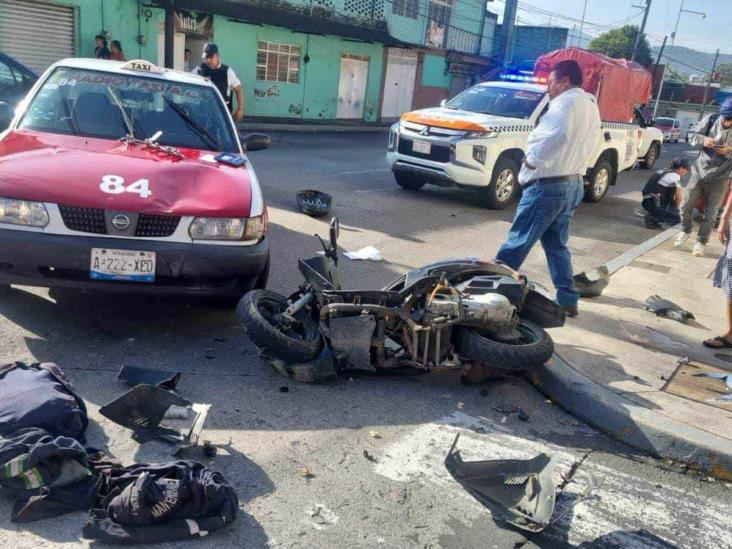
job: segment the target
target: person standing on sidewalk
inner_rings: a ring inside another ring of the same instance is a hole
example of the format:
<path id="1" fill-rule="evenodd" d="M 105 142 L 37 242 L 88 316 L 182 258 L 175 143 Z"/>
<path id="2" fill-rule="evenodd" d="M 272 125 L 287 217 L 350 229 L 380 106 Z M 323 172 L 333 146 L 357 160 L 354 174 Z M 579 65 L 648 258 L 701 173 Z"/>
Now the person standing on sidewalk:
<path id="1" fill-rule="evenodd" d="M 732 246 L 730 243 L 730 220 L 732 216 L 732 193 L 729 193 L 727 199 L 719 224 L 717 231 L 717 235 L 719 239 L 725 246 L 724 252 L 719 259 L 714 274 L 714 287 L 722 289 L 726 297 L 726 313 L 727 329 L 724 334 L 704 341 L 703 344 L 707 347 L 715 349 L 732 348 Z"/>
<path id="2" fill-rule="evenodd" d="M 110 51 L 107 46 L 107 40 L 105 34 L 99 34 L 95 36 L 95 44 L 94 57 L 101 59 L 110 59 Z"/>
<path id="3" fill-rule="evenodd" d="M 240 122 L 243 117 L 243 109 L 244 101 L 241 83 L 232 69 L 221 62 L 218 46 L 213 43 L 207 43 L 204 47 L 202 56 L 203 60 L 201 64 L 195 68 L 191 72 L 208 78 L 216 86 L 223 97 L 229 110 L 233 113 L 235 121 Z M 233 112 L 232 91 L 236 92 L 237 100 L 237 110 Z"/>
<path id="4" fill-rule="evenodd" d="M 122 48 L 120 41 L 116 40 L 112 40 L 110 44 L 111 51 L 110 54 L 110 59 L 120 61 L 126 61 Z"/>
<path id="5" fill-rule="evenodd" d="M 702 257 L 716 216 L 724 198 L 732 172 L 732 99 L 727 99 L 722 105 L 718 115 L 712 114 L 701 120 L 694 129 L 691 141 L 694 145 L 701 145 L 702 149 L 692 167 L 690 177 L 681 211 L 682 232 L 676 238 L 674 246 L 679 249 L 686 244 L 692 231 L 694 208 L 702 197 L 705 203 L 704 213 L 693 250 L 693 256 Z"/>
<path id="6" fill-rule="evenodd" d="M 579 295 L 575 288 L 570 252 L 568 246 L 572 213 L 581 202 L 584 194 L 583 178 L 600 134 L 601 120 L 595 97 L 582 90 L 583 77 L 579 64 L 572 60 L 564 60 L 553 67 L 548 79 L 549 108 L 529 137 L 519 179 L 523 192 L 507 239 L 495 258 L 514 269 L 520 268 L 534 245 L 540 240 L 545 252 L 551 277 L 557 292 L 556 299 L 570 317 L 577 316 Z"/>

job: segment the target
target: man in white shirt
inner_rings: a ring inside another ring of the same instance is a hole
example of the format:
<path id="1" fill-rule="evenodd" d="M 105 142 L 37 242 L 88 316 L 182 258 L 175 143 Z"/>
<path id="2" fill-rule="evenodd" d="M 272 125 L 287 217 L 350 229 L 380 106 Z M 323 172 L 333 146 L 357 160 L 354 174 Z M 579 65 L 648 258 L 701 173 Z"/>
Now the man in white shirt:
<path id="1" fill-rule="evenodd" d="M 242 120 L 244 112 L 244 101 L 241 83 L 231 68 L 221 62 L 218 46 L 213 43 L 207 43 L 204 47 L 202 56 L 203 60 L 201 64 L 190 72 L 209 78 L 217 88 L 223 97 L 229 109 L 234 114 L 234 119 L 238 122 Z M 233 112 L 232 91 L 236 92 L 237 100 L 237 110 Z"/>
<path id="2" fill-rule="evenodd" d="M 529 137 L 519 177 L 523 192 L 508 238 L 497 254 L 497 259 L 515 269 L 520 268 L 535 243 L 540 240 L 545 252 L 551 277 L 557 292 L 556 302 L 572 317 L 577 316 L 579 295 L 574 286 L 571 256 L 568 246 L 571 218 L 576 207 L 581 203 L 584 193 L 583 178 L 600 135 L 601 121 L 596 99 L 581 89 L 583 78 L 577 61 L 567 60 L 558 63 L 552 70 L 548 78 L 549 108 Z"/>

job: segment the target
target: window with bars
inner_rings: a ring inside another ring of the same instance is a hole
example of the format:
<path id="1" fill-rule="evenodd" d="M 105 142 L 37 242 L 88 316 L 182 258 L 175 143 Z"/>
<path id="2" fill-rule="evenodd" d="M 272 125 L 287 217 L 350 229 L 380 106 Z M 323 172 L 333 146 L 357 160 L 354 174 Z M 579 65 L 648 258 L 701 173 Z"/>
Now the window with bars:
<path id="1" fill-rule="evenodd" d="M 417 19 L 419 10 L 419 0 L 393 0 L 392 5 L 392 11 L 394 15 L 397 15 Z"/>
<path id="2" fill-rule="evenodd" d="M 257 80 L 281 82 L 293 83 L 298 84 L 299 80 L 301 49 L 300 46 L 264 41 L 258 41 L 256 76 Z"/>

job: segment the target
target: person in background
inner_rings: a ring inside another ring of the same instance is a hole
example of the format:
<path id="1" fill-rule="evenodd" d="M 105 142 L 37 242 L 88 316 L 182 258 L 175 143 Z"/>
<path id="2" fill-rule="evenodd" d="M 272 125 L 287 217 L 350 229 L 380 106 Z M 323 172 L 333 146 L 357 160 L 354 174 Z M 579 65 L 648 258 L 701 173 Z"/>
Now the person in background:
<path id="1" fill-rule="evenodd" d="M 642 191 L 643 197 L 642 206 L 646 213 L 644 217 L 647 228 L 659 228 L 661 223 L 668 223 L 677 224 L 681 222 L 679 208 L 683 199 L 683 188 L 681 184 L 689 169 L 689 162 L 683 158 L 675 158 L 666 170 L 659 170 L 652 174 Z"/>
<path id="2" fill-rule="evenodd" d="M 191 50 L 186 48 L 184 51 L 184 71 L 187 72 L 191 72 L 192 68 L 191 66 L 192 54 Z"/>
<path id="3" fill-rule="evenodd" d="M 726 297 L 726 312 L 727 328 L 724 334 L 707 340 L 703 341 L 704 346 L 715 349 L 721 349 L 732 348 L 732 246 L 730 243 L 730 221 L 732 214 L 732 193 L 728 193 L 725 207 L 718 226 L 717 233 L 718 238 L 725 246 L 724 252 L 719 259 L 714 274 L 714 287 L 722 289 Z"/>
<path id="4" fill-rule="evenodd" d="M 688 240 L 693 228 L 693 219 L 694 209 L 700 199 L 704 198 L 704 212 L 693 251 L 693 256 L 702 257 L 715 219 L 728 187 L 728 183 L 732 174 L 732 99 L 728 99 L 721 105 L 719 114 L 712 114 L 704 118 L 695 126 L 690 140 L 693 145 L 701 145 L 702 149 L 692 167 L 689 182 L 681 209 L 682 232 L 677 236 L 674 244 L 675 248 L 682 248 Z"/>
<path id="5" fill-rule="evenodd" d="M 562 306 L 570 317 L 577 316 L 579 295 L 575 288 L 570 250 L 567 246 L 573 212 L 581 202 L 584 194 L 583 178 L 600 134 L 601 122 L 596 99 L 582 89 L 583 77 L 579 64 L 573 60 L 564 60 L 555 65 L 548 77 L 549 108 L 528 138 L 526 153 L 519 176 L 523 191 L 506 243 L 498 250 L 497 259 L 515 270 L 520 268 L 533 246 L 540 240 L 545 252 L 552 280 L 557 290 L 557 303 Z"/>
<path id="6" fill-rule="evenodd" d="M 110 44 L 111 48 L 110 59 L 120 61 L 126 61 L 124 54 L 122 50 L 121 43 L 117 40 L 113 40 Z"/>
<path id="7" fill-rule="evenodd" d="M 95 42 L 96 46 L 94 52 L 95 57 L 101 59 L 110 59 L 110 51 L 107 46 L 107 40 L 104 34 L 99 34 L 95 36 Z"/>
<path id="8" fill-rule="evenodd" d="M 231 68 L 221 62 L 218 46 L 213 43 L 208 43 L 204 46 L 202 58 L 202 63 L 191 72 L 208 78 L 217 87 L 224 99 L 229 109 L 233 114 L 236 121 L 241 121 L 243 117 L 243 107 L 244 101 L 241 83 Z M 233 112 L 232 90 L 236 93 L 237 99 L 237 109 Z"/>

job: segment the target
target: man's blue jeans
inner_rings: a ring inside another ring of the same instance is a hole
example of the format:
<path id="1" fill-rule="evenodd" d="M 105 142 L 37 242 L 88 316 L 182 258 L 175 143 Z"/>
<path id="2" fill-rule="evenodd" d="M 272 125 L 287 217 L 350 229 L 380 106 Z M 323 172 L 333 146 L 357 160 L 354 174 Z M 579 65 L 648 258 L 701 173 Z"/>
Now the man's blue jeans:
<path id="1" fill-rule="evenodd" d="M 545 252 L 551 277 L 557 292 L 557 303 L 565 307 L 577 305 L 579 297 L 574 285 L 571 255 L 567 245 L 569 237 L 571 220 L 574 211 L 581 202 L 584 194 L 583 183 L 577 179 L 547 183 L 536 183 L 524 189 L 508 238 L 497 254 L 497 259 L 514 269 L 519 270 L 535 243 L 540 240 Z"/>

